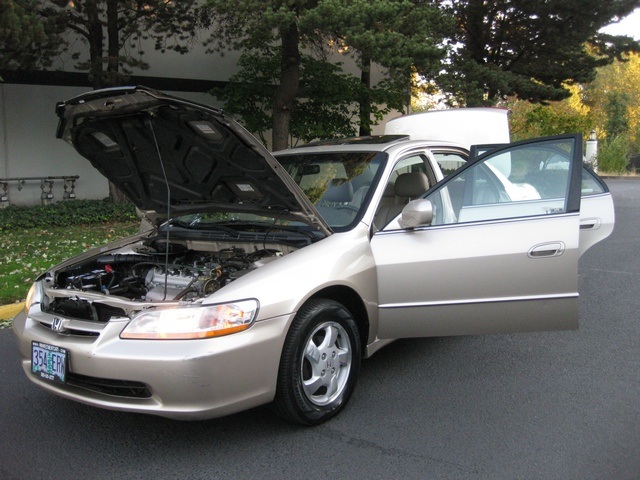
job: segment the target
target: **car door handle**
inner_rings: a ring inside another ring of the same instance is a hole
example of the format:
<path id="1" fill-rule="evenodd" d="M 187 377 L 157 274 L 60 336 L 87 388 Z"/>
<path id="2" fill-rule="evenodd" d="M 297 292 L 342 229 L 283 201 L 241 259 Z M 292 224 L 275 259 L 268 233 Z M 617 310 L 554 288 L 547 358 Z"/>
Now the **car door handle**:
<path id="1" fill-rule="evenodd" d="M 586 219 L 582 219 L 580 222 L 580 230 L 595 230 L 597 229 L 601 226 L 602 222 L 600 218 L 588 218 Z"/>
<path id="2" fill-rule="evenodd" d="M 543 258 L 554 257 L 559 256 L 563 254 L 565 250 L 565 244 L 562 242 L 547 242 L 549 243 L 540 244 L 533 247 L 529 250 L 528 255 L 531 258 Z"/>

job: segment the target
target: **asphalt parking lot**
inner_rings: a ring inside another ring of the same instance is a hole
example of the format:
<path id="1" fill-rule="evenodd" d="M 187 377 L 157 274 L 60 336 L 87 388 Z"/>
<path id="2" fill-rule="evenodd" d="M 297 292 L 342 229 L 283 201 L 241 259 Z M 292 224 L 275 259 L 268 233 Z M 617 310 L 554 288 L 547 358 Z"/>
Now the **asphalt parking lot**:
<path id="1" fill-rule="evenodd" d="M 580 261 L 580 330 L 569 332 L 403 340 L 388 346 L 363 363 L 359 384 L 347 409 L 334 420 L 313 429 L 284 424 L 265 407 L 220 419 L 200 422 L 179 422 L 153 417 L 100 410 L 55 397 L 33 386 L 22 373 L 12 331 L 0 329 L 0 350 L 4 355 L 0 370 L 0 479 L 126 479 L 304 478 L 545 479 L 640 479 L 640 263 L 640 179 L 609 179 L 616 205 L 617 225 L 612 237 L 592 248 Z"/>

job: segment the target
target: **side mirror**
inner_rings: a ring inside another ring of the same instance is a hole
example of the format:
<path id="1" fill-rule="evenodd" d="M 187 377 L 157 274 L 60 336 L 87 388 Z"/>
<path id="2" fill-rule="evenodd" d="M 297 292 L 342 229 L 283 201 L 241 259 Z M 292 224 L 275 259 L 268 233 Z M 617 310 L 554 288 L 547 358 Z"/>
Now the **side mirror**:
<path id="1" fill-rule="evenodd" d="M 427 226 L 431 224 L 433 220 L 433 207 L 430 201 L 426 199 L 418 199 L 410 202 L 403 208 L 402 213 L 398 222 L 401 228 L 408 229 L 420 226 Z"/>

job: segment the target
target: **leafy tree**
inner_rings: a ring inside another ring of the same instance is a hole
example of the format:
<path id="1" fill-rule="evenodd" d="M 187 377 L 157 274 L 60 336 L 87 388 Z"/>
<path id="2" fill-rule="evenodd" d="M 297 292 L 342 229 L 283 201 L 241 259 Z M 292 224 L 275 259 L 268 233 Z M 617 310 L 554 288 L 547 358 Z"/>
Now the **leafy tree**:
<path id="1" fill-rule="evenodd" d="M 149 65 L 141 59 L 143 52 L 140 40 L 152 39 L 158 49 L 172 49 L 182 53 L 186 53 L 185 43 L 196 35 L 199 11 L 196 0 L 183 0 L 179 2 L 159 0 L 138 1 L 134 0 L 48 0 L 41 3 L 40 12 L 42 16 L 54 22 L 61 28 L 80 37 L 88 47 L 88 55 L 80 52 L 73 52 L 72 58 L 77 61 L 76 68 L 88 71 L 94 89 L 120 85 L 124 77 L 131 72 L 131 68 L 146 69 Z M 60 49 L 69 49 L 68 43 L 61 41 Z"/>
<path id="2" fill-rule="evenodd" d="M 48 24 L 43 22 L 37 11 L 37 2 L 25 0 L 19 1 L 0 0 L 0 69 L 30 68 L 40 63 L 47 63 L 50 54 L 47 33 Z"/>
<path id="3" fill-rule="evenodd" d="M 640 49 L 640 44 L 627 37 L 616 37 L 597 33 L 600 28 L 628 14 L 639 5 L 637 0 L 611 0 L 605 3 L 598 0 L 566 0 L 560 1 L 538 0 L 452 0 L 450 8 L 457 21 L 457 29 L 452 41 L 459 44 L 459 48 L 453 50 L 449 63 L 449 73 L 441 79 L 441 87 L 452 93 L 455 101 L 470 106 L 491 105 L 508 95 L 516 95 L 520 98 L 537 102 L 545 102 L 567 98 L 570 94 L 566 87 L 575 83 L 584 83 L 593 80 L 596 68 L 609 63 L 626 51 Z M 593 55 L 584 45 L 590 41 L 598 55 Z"/>
<path id="4" fill-rule="evenodd" d="M 372 118 L 379 119 L 392 108 L 399 109 L 409 101 L 409 81 L 412 64 L 432 71 L 444 55 L 443 47 L 437 46 L 443 37 L 444 21 L 441 13 L 431 1 L 417 0 L 249 0 L 239 3 L 234 0 L 208 0 L 212 20 L 215 24 L 211 40 L 212 49 L 218 51 L 229 49 L 239 50 L 252 56 L 268 47 L 276 48 L 273 54 L 280 62 L 267 76 L 272 102 L 261 96 L 261 106 L 271 105 L 272 148 L 279 149 L 287 147 L 297 109 L 309 110 L 316 105 L 325 115 L 331 111 L 327 103 L 321 107 L 316 103 L 320 97 L 310 97 L 310 84 L 303 85 L 303 69 L 309 69 L 311 64 L 301 52 L 320 60 L 325 59 L 330 45 L 342 51 L 348 50 L 353 53 L 362 71 L 361 77 L 362 89 L 348 88 L 359 108 L 361 133 L 369 133 Z M 385 66 L 390 74 L 386 80 L 372 87 L 370 77 L 372 61 Z M 335 69 L 330 80 L 340 83 L 346 79 Z M 260 108 L 259 121 L 268 116 L 268 110 Z M 332 115 L 344 107 L 341 99 L 335 106 Z M 345 118 L 349 116 L 345 111 L 336 118 Z M 330 98 L 335 98 L 336 89 L 331 89 Z M 257 65 L 264 65 L 262 60 L 257 60 Z M 250 73 L 251 67 L 242 72 Z"/>
<path id="5" fill-rule="evenodd" d="M 309 55 L 301 55 L 300 96 L 295 99 L 292 105 L 290 130 L 289 134 L 295 144 L 297 139 L 307 142 L 319 138 L 338 136 L 351 136 L 355 134 L 354 116 L 356 115 L 352 108 L 353 99 L 359 95 L 360 84 L 356 78 L 341 72 L 340 65 L 317 59 Z M 224 88 L 216 89 L 210 92 L 225 102 L 225 111 L 242 118 L 245 127 L 258 136 L 265 145 L 267 144 L 266 134 L 272 127 L 272 111 L 274 94 L 279 76 L 279 70 L 281 63 L 279 49 L 267 46 L 262 49 L 244 52 L 238 62 L 239 69 Z"/>
<path id="6" fill-rule="evenodd" d="M 611 64 L 597 69 L 595 80 L 586 84 L 567 87 L 572 95 L 568 99 L 541 105 L 513 98 L 502 104 L 511 110 L 510 118 L 512 137 L 515 140 L 544 135 L 569 132 L 581 132 L 586 136 L 590 130 L 595 129 L 600 139 L 598 153 L 598 167 L 601 171 L 612 172 L 625 172 L 631 156 L 640 150 L 640 86 L 637 81 L 640 76 L 640 55 L 633 53 L 624 56 L 623 61 L 616 60 Z"/>
<path id="7" fill-rule="evenodd" d="M 547 105 L 542 105 L 515 99 L 505 104 L 511 109 L 510 123 L 512 140 L 516 141 L 528 138 L 569 133 L 581 133 L 586 137 L 593 126 L 593 119 L 585 109 L 575 109 L 568 100 L 553 102 Z"/>
<path id="8" fill-rule="evenodd" d="M 614 137 L 629 132 L 629 122 L 627 117 L 629 98 L 625 93 L 619 92 L 611 92 L 607 94 L 606 114 L 607 112 L 606 131 L 608 137 Z"/>
<path id="9" fill-rule="evenodd" d="M 290 125 L 295 101 L 299 94 L 302 58 L 300 45 L 314 36 L 314 32 L 305 32 L 300 30 L 303 18 L 316 4 L 316 0 L 247 0 L 240 2 L 233 0 L 206 0 L 214 26 L 209 43 L 214 51 L 223 52 L 227 49 L 246 52 L 252 55 L 266 47 L 276 47 L 279 64 L 276 70 L 266 74 L 271 78 L 275 74 L 275 82 L 270 82 L 272 97 L 271 101 L 272 123 L 272 147 L 277 150 L 288 147 Z M 249 82 L 255 80 L 250 77 Z"/>
<path id="10" fill-rule="evenodd" d="M 412 69 L 431 79 L 441 68 L 441 63 L 446 53 L 443 40 L 447 36 L 453 34 L 453 19 L 437 6 L 437 2 L 418 0 L 322 0 L 307 18 L 310 26 L 331 36 L 344 53 L 354 56 L 361 71 L 362 93 L 358 100 L 360 113 L 360 135 L 370 135 L 372 122 L 371 115 L 378 120 L 391 109 L 401 110 L 409 101 L 408 90 Z M 371 69 L 374 62 L 387 69 L 387 80 L 376 88 L 371 85 Z M 383 106 L 382 110 L 375 110 L 376 106 Z"/>
<path id="11" fill-rule="evenodd" d="M 619 135 L 605 138 L 599 145 L 597 157 L 598 165 L 598 170 L 611 173 L 625 173 L 630 160 L 630 142 L 628 134 L 621 134 Z"/>
<path id="12" fill-rule="evenodd" d="M 182 53 L 186 52 L 185 42 L 197 34 L 199 8 L 196 0 L 183 0 L 179 2 L 163 0 L 49 0 L 41 2 L 39 13 L 51 23 L 57 26 L 57 32 L 66 32 L 80 37 L 88 47 L 88 52 L 72 52 L 72 58 L 76 63 L 76 69 L 87 71 L 94 89 L 121 85 L 122 81 L 131 72 L 131 68 L 146 69 L 149 65 L 141 59 L 144 52 L 141 47 L 141 40 L 153 40 L 157 49 L 165 50 L 172 49 Z M 109 181 L 110 198 L 115 202 L 126 202 L 126 197 Z M 57 35 L 60 51 L 69 50 L 69 44 L 62 35 Z"/>
<path id="13" fill-rule="evenodd" d="M 594 81 L 584 86 L 583 99 L 584 104 L 591 110 L 593 116 L 598 120 L 596 126 L 602 137 L 627 131 L 634 151 L 640 150 L 640 85 L 637 80 L 640 76 L 640 55 L 634 53 L 624 57 L 624 61 L 615 61 L 611 64 L 598 69 L 596 77 Z"/>

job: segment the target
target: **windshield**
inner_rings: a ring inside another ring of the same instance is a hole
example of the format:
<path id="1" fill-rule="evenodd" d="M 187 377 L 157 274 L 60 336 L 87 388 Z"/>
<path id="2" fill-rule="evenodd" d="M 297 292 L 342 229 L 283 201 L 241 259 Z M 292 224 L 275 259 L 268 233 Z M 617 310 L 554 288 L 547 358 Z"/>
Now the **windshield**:
<path id="1" fill-rule="evenodd" d="M 378 182 L 388 155 L 380 152 L 328 152 L 326 153 L 305 153 L 278 156 L 277 160 L 300 187 L 332 230 L 337 232 L 349 230 L 354 227 L 363 215 Z M 180 229 L 183 234 L 207 231 L 212 235 L 229 238 L 239 235 L 244 237 L 265 235 L 291 238 L 295 236 L 315 240 L 323 236 L 303 221 L 297 221 L 286 217 L 285 210 L 274 209 L 272 214 L 261 215 L 253 213 L 216 211 L 185 215 L 173 218 L 168 224 L 174 229 Z"/>
<path id="2" fill-rule="evenodd" d="M 336 231 L 344 231 L 353 227 L 362 216 L 380 176 L 388 154 L 380 152 L 328 152 L 326 153 L 309 153 L 289 155 L 281 155 L 277 159 L 303 191 L 332 229 Z"/>

